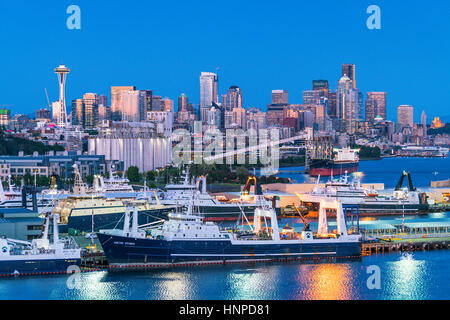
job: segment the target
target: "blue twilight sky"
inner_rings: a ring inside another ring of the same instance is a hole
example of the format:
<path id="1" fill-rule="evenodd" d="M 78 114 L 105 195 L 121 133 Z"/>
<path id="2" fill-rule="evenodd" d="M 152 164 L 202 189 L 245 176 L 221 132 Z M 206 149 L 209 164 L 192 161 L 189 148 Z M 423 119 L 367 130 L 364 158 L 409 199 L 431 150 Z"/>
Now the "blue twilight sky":
<path id="1" fill-rule="evenodd" d="M 66 95 L 69 102 L 87 92 L 110 95 L 110 85 L 135 85 L 139 89 L 151 89 L 158 95 L 176 100 L 180 93 L 186 93 L 196 105 L 199 100 L 199 76 L 201 71 L 215 72 L 219 66 L 219 91 L 224 94 L 230 85 L 238 85 L 243 91 L 245 107 L 259 107 L 263 109 L 271 102 L 271 89 L 289 89 L 289 103 L 302 103 L 302 90 L 310 90 L 312 79 L 327 79 L 334 90 L 341 73 L 341 63 L 356 63 L 356 85 L 363 91 L 388 91 L 388 119 L 396 120 L 396 105 L 409 103 L 415 107 L 415 120 L 419 121 L 423 109 L 429 117 L 449 115 L 450 85 L 449 77 L 450 65 L 450 0 L 419 1 L 381 0 L 259 1 L 155 1 L 133 0 L 123 1 L 70 0 L 12 1 L 0 0 L 0 105 L 11 105 L 12 113 L 30 113 L 46 104 L 44 88 L 47 88 L 51 100 L 58 100 L 57 78 L 52 69 L 62 62 L 72 70 L 68 78 Z M 81 8 L 81 30 L 68 30 L 66 26 L 66 8 L 74 3 Z M 381 30 L 370 30 L 366 27 L 367 7 L 376 3 L 381 9 Z"/>

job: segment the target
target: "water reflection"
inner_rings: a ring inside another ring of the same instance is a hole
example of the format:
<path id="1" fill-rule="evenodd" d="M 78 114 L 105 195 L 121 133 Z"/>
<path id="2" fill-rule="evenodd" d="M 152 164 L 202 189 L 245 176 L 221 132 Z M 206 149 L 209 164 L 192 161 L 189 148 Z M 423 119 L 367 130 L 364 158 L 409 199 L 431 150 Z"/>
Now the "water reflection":
<path id="1" fill-rule="evenodd" d="M 300 278 L 299 288 L 304 288 L 298 292 L 296 299 L 321 300 L 346 300 L 351 299 L 355 296 L 354 289 L 354 280 L 357 270 L 353 269 L 347 264 L 318 264 L 320 265 L 304 266 L 298 271 L 304 273 Z"/>
<path id="2" fill-rule="evenodd" d="M 428 273 L 426 261 L 416 260 L 413 253 L 403 253 L 398 261 L 392 262 L 388 264 L 386 275 L 387 275 L 386 290 L 392 299 L 427 299 L 428 297 L 425 289 L 427 285 L 425 277 Z"/>

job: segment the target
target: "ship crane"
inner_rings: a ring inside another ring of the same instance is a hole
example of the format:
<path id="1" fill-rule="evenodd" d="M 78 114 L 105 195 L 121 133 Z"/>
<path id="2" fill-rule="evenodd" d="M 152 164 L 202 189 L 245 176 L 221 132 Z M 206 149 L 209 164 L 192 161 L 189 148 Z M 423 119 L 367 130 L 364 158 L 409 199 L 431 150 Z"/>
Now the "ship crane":
<path id="1" fill-rule="evenodd" d="M 304 225 L 303 231 L 310 231 L 310 224 L 302 214 L 299 208 L 294 204 L 293 205 L 300 217 Z"/>
<path id="2" fill-rule="evenodd" d="M 402 175 L 395 189 L 396 191 L 400 191 L 402 188 L 403 182 L 405 177 L 407 177 L 408 189 L 410 191 L 416 191 L 416 188 L 414 188 L 411 177 L 410 172 L 404 171 L 403 171 Z"/>

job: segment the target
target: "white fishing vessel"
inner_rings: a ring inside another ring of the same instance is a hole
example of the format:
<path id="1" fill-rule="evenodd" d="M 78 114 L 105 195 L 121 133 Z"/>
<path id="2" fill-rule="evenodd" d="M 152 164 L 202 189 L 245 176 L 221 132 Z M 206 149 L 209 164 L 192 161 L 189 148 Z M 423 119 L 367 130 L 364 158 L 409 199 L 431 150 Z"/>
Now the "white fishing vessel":
<path id="1" fill-rule="evenodd" d="M 74 266 L 79 266 L 81 263 L 81 248 L 69 237 L 63 238 L 59 238 L 58 222 L 59 222 L 59 215 L 55 214 L 53 217 L 53 242 L 50 241 L 49 236 L 50 216 L 47 216 L 44 225 L 44 229 L 41 238 L 32 240 L 31 242 L 0 238 L 0 275 L 27 275 L 48 273 L 61 272 L 67 272 L 69 267 Z"/>
<path id="2" fill-rule="evenodd" d="M 258 183 L 256 176 L 250 176 L 244 190 L 239 198 L 229 200 L 225 198 L 211 196 L 207 191 L 207 178 L 203 176 L 196 178 L 196 184 L 189 183 L 189 170 L 184 172 L 183 184 L 169 184 L 165 186 L 166 191 L 163 192 L 160 200 L 161 204 L 181 206 L 187 208 L 192 198 L 194 198 L 200 213 L 207 221 L 232 221 L 238 218 L 242 210 L 247 214 L 252 213 L 257 205 L 255 192 L 251 192 L 252 186 L 257 187 Z M 263 197 L 266 205 L 273 206 L 277 213 L 280 214 L 281 210 L 279 203 L 279 199 L 277 197 L 270 199 Z M 150 202 L 155 201 L 151 198 L 147 198 Z"/>

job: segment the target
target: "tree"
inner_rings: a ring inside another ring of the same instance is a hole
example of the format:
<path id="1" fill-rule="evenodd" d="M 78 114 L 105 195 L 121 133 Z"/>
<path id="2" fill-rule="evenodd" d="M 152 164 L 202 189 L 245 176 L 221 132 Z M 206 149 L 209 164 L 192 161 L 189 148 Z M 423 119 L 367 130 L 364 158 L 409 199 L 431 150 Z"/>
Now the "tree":
<path id="1" fill-rule="evenodd" d="M 246 168 L 242 166 L 238 168 L 237 167 L 236 173 L 238 178 L 241 184 L 246 182 L 249 175 L 249 170 Z"/>
<path id="2" fill-rule="evenodd" d="M 141 180 L 141 175 L 139 171 L 139 168 L 135 166 L 130 166 L 126 172 L 126 176 L 131 183 L 139 183 Z"/>
<path id="3" fill-rule="evenodd" d="M 155 182 L 156 177 L 157 173 L 154 171 L 149 171 L 145 174 L 145 178 L 148 186 L 149 184 L 150 186 L 150 184 Z"/>

